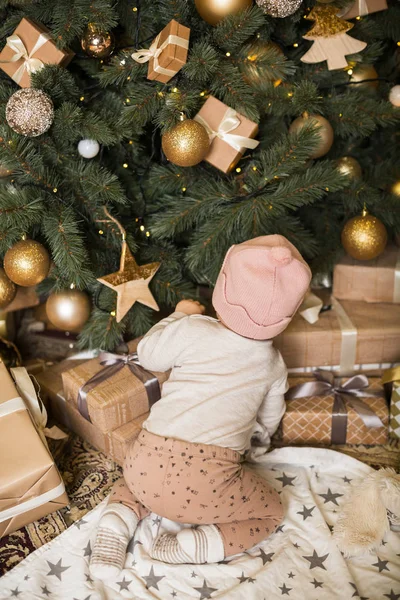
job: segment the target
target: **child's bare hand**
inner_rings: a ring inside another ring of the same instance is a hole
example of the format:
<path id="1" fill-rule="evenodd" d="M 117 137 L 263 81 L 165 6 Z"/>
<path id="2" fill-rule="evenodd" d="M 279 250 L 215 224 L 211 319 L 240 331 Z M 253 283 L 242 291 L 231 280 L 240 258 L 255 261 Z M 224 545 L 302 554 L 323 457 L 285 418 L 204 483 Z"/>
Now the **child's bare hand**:
<path id="1" fill-rule="evenodd" d="M 204 314 L 205 310 L 205 307 L 195 300 L 187 299 L 188 300 L 183 300 L 178 303 L 175 308 L 176 312 L 181 312 L 187 314 L 187 315 Z"/>

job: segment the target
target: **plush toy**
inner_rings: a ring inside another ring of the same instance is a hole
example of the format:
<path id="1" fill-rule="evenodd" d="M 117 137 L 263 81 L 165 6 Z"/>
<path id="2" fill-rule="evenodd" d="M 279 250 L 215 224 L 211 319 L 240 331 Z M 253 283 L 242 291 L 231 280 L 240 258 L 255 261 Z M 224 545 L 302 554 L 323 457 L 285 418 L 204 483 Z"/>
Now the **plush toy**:
<path id="1" fill-rule="evenodd" d="M 294 246 L 282 236 L 273 235 L 257 238 L 230 248 L 226 256 L 213 293 L 213 304 L 219 319 L 203 316 L 204 309 L 199 303 L 189 300 L 180 301 L 173 314 L 155 325 L 141 341 L 137 351 L 142 366 L 149 371 L 172 371 L 163 386 L 161 399 L 154 404 L 138 438 L 127 451 L 124 467 L 124 478 L 116 483 L 100 522 L 90 564 L 91 575 L 104 579 L 117 575 L 124 565 L 126 550 L 139 521 L 152 512 L 171 520 L 197 526 L 183 529 L 176 535 L 164 534 L 157 537 L 150 552 L 152 558 L 171 563 L 197 563 L 216 562 L 254 546 L 275 531 L 283 516 L 280 498 L 264 479 L 242 464 L 255 431 L 264 445 L 275 431 L 285 411 L 284 393 L 287 389 L 287 369 L 271 340 L 286 328 L 302 301 L 311 280 L 310 269 Z"/>
<path id="2" fill-rule="evenodd" d="M 352 489 L 342 505 L 342 509 L 334 529 L 334 537 L 340 550 L 348 557 L 358 556 L 373 551 L 380 546 L 385 535 L 390 528 L 400 532 L 400 475 L 390 468 L 384 468 L 371 474 L 363 481 Z"/>

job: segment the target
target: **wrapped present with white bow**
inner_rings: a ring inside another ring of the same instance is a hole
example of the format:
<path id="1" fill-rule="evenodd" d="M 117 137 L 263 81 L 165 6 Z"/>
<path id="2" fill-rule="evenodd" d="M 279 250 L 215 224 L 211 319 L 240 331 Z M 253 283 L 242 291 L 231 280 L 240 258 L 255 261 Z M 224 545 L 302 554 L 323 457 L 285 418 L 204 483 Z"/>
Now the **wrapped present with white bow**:
<path id="1" fill-rule="evenodd" d="M 226 173 L 233 169 L 247 149 L 254 149 L 258 146 L 259 142 L 253 138 L 258 134 L 258 125 L 214 97 L 210 96 L 194 119 L 205 127 L 210 137 L 210 149 L 204 160 Z"/>
<path id="2" fill-rule="evenodd" d="M 182 66 L 186 63 L 189 45 L 190 29 L 174 20 L 171 20 L 168 24 L 157 36 L 153 41 L 149 48 L 143 48 L 138 50 L 131 55 L 134 61 L 142 64 L 148 62 L 148 70 L 147 79 L 154 80 L 164 83 L 169 82 L 172 77 L 178 73 Z"/>
<path id="3" fill-rule="evenodd" d="M 66 66 L 75 54 L 67 49 L 63 50 L 58 48 L 45 27 L 30 20 L 24 17 L 20 22 L 12 35 L 7 38 L 6 43 L 0 54 L 0 68 L 6 73 L 22 88 L 26 88 L 31 86 L 31 74 L 40 71 L 46 64 L 58 64 Z"/>
<path id="4" fill-rule="evenodd" d="M 46 437 L 61 439 L 67 436 L 55 426 L 49 430 L 46 426 L 47 416 L 45 408 L 37 396 L 32 382 L 24 367 L 11 369 L 12 379 L 4 364 L 0 361 L 0 380 L 1 384 L 0 403 L 0 538 L 42 517 L 67 505 L 68 499 L 63 481 L 58 471 L 47 445 Z"/>

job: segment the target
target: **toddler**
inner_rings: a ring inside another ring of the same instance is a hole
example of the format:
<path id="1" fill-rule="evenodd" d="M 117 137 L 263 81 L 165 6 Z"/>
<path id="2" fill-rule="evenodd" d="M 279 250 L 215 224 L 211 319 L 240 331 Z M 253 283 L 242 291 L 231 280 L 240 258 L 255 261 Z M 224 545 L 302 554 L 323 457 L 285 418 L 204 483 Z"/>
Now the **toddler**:
<path id="1" fill-rule="evenodd" d="M 286 328 L 303 299 L 311 279 L 310 269 L 294 246 L 283 236 L 272 235 L 257 238 L 229 248 L 213 292 L 213 305 L 219 319 L 203 316 L 203 307 L 197 302 L 186 300 L 179 302 L 174 313 L 154 326 L 138 345 L 138 357 L 143 367 L 151 371 L 171 371 L 170 377 L 163 385 L 161 400 L 154 404 L 139 436 L 128 449 L 124 465 L 124 478 L 116 483 L 100 522 L 90 564 L 91 574 L 103 579 L 118 574 L 124 565 L 127 546 L 139 522 L 151 512 L 174 521 L 196 526 L 183 529 L 176 535 L 165 533 L 156 538 L 150 553 L 153 558 L 170 563 L 208 563 L 221 561 L 228 556 L 243 552 L 272 534 L 284 516 L 279 496 L 264 479 L 242 464 L 245 451 L 249 449 L 252 436 L 256 430 L 267 446 L 285 411 L 284 394 L 287 389 L 287 371 L 281 355 L 273 346 L 272 339 Z"/>

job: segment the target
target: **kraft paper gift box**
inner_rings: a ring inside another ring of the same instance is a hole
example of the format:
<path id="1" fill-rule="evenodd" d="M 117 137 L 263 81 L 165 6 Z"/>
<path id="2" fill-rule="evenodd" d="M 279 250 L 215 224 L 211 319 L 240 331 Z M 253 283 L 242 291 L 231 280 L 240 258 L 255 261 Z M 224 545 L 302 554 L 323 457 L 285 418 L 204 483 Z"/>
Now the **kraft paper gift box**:
<path id="1" fill-rule="evenodd" d="M 30 74 L 41 69 L 47 64 L 59 64 L 65 66 L 71 60 L 74 55 L 71 51 L 59 49 L 51 38 L 47 29 L 43 26 L 34 22 L 29 19 L 24 17 L 20 22 L 12 35 L 7 38 L 7 43 L 0 54 L 0 68 L 16 82 L 21 88 L 26 88 L 31 86 L 31 81 Z"/>
<path id="2" fill-rule="evenodd" d="M 87 441 L 122 466 L 129 444 L 136 439 L 140 432 L 144 421 L 148 417 L 148 412 L 108 433 L 103 433 L 94 425 L 85 419 L 76 408 L 67 402 L 63 396 L 62 373 L 70 369 L 76 363 L 82 364 L 87 361 L 70 359 L 51 367 L 36 376 L 41 389 L 41 396 L 55 420 Z"/>
<path id="3" fill-rule="evenodd" d="M 62 479 L 44 440 L 40 435 L 28 404 L 22 398 L 8 372 L 3 363 L 0 362 L 0 379 L 1 383 L 0 406 L 0 537 L 9 534 L 26 525 L 42 517 L 67 505 L 68 499 Z M 25 373 L 31 386 L 30 378 Z M 15 368 L 14 373 L 21 370 Z M 34 389 L 32 395 L 36 399 Z"/>
<path id="4" fill-rule="evenodd" d="M 392 304 L 375 304 L 352 301 L 339 301 L 332 298 L 332 309 L 320 313 L 319 319 L 311 325 L 298 312 L 285 331 L 274 339 L 274 345 L 281 353 L 288 368 L 318 367 L 340 365 L 342 374 L 352 373 L 355 365 L 366 365 L 386 363 L 391 364 L 400 361 L 400 305 Z"/>
<path id="5" fill-rule="evenodd" d="M 331 383 L 326 385 L 321 381 L 316 381 L 315 377 L 289 377 L 290 388 L 286 396 L 286 411 L 282 420 L 282 440 L 284 444 L 306 445 L 311 443 L 320 445 L 343 444 L 355 445 L 359 444 L 374 445 L 381 445 L 386 443 L 388 438 L 388 409 L 383 388 L 379 378 L 367 378 L 363 375 L 356 375 L 353 379 L 355 388 L 359 390 L 360 395 L 353 395 L 343 392 L 346 388 L 346 381 L 353 381 L 346 378 L 336 378 L 334 383 L 332 373 L 324 372 L 322 376 L 325 380 L 331 378 Z M 321 392 L 312 388 L 308 389 L 306 385 L 318 383 L 327 389 Z M 367 383 L 367 387 L 359 387 L 360 376 Z M 363 422 L 362 413 L 369 427 Z M 372 397 L 364 394 L 374 394 Z"/>
<path id="6" fill-rule="evenodd" d="M 142 63 L 149 62 L 147 77 L 148 79 L 166 83 L 174 76 L 178 73 L 182 66 L 186 63 L 189 45 L 190 29 L 174 20 L 171 20 L 168 24 L 158 35 L 152 43 L 149 49 L 141 49 L 131 55 L 136 62 Z"/>
<path id="7" fill-rule="evenodd" d="M 254 122 L 232 109 L 211 95 L 206 101 L 194 119 L 202 124 L 206 129 L 209 134 L 211 143 L 209 151 L 204 160 L 224 172 L 227 173 L 234 168 L 242 156 L 246 149 L 253 149 L 258 146 L 259 142 L 253 139 L 258 134 L 258 125 Z"/>
<path id="8" fill-rule="evenodd" d="M 333 279 L 333 296 L 339 299 L 356 300 L 374 303 L 380 302 L 391 303 L 400 303 L 400 247 L 389 247 L 376 259 L 368 261 L 358 261 L 348 256 L 344 257 L 335 265 Z"/>
<path id="9" fill-rule="evenodd" d="M 81 414 L 103 433 L 107 433 L 119 427 L 148 412 L 152 404 L 160 398 L 160 386 L 168 377 L 169 373 L 151 373 L 134 364 L 135 358 L 134 354 L 140 340 L 136 339 L 128 343 L 129 355 L 112 355 L 111 361 L 114 365 L 107 365 L 107 353 L 103 362 L 102 356 L 89 360 L 82 364 L 62 373 L 65 400 L 78 409 Z"/>

